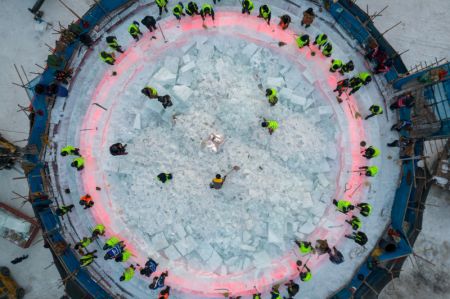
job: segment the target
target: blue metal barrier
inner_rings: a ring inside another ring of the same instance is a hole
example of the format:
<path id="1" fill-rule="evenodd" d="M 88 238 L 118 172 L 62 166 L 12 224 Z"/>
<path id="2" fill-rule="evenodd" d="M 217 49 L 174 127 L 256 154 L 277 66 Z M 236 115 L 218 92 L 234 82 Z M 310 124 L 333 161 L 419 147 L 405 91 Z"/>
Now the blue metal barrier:
<path id="1" fill-rule="evenodd" d="M 45 148 L 41 137 L 46 134 L 47 128 L 49 122 L 45 95 L 34 95 L 32 102 L 33 109 L 37 112 L 28 140 L 28 145 L 35 145 L 39 154 L 33 155 L 26 155 L 25 158 L 36 165 L 27 175 L 27 177 L 31 193 L 45 193 L 43 180 L 40 173 L 44 170 L 44 163 L 38 159 Z M 68 275 L 73 274 L 73 280 L 76 280 L 79 286 L 84 289 L 88 297 L 93 298 L 112 298 L 111 294 L 92 279 L 87 271 L 81 268 L 78 260 L 74 253 L 70 250 L 65 250 L 63 254 L 59 256 L 60 261 L 64 264 L 64 268 Z M 52 242 L 65 241 L 58 229 L 60 226 L 59 219 L 48 206 L 50 202 L 42 202 L 48 199 L 36 199 L 33 205 L 34 213 L 40 221 L 43 231 Z M 129 0 L 101 0 L 81 18 L 90 25 L 83 30 L 87 33 L 107 15 L 116 9 L 131 1 Z M 38 83 L 45 85 L 49 85 L 54 82 L 54 73 L 57 69 L 47 66 Z M 81 42 L 76 41 L 70 45 L 62 52 L 54 54 L 68 62 Z"/>

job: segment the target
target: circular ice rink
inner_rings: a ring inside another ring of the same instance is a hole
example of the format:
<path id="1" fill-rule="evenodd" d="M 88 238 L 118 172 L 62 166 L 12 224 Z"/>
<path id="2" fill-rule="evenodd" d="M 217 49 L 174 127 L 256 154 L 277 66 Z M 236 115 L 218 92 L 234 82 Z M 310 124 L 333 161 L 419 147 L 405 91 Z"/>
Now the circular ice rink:
<path id="1" fill-rule="evenodd" d="M 71 199 L 76 203 L 82 194 L 91 193 L 96 205 L 88 211 L 78 207 L 71 220 L 81 237 L 89 234 L 89 228 L 100 222 L 107 226 L 107 237 L 116 236 L 124 240 L 133 254 L 132 262 L 143 265 L 148 257 L 157 260 L 161 271 L 168 269 L 169 273 L 166 283 L 179 292 L 180 298 L 205 296 L 215 297 L 226 291 L 236 294 L 251 294 L 255 288 L 264 292 L 274 284 L 298 277 L 295 260 L 306 261 L 316 277 L 303 289 L 314 298 L 324 297 L 337 289 L 336 285 L 322 286 L 320 280 L 346 282 L 365 255 L 356 253 L 354 243 L 342 237 L 352 230 L 331 203 L 332 198 L 371 202 L 376 214 L 364 220 L 372 247 L 389 219 L 385 210 L 393 201 L 387 194 L 395 188 L 396 170 L 380 174 L 383 179 L 378 182 L 351 172 L 360 166 L 374 164 L 361 156 L 360 141 L 379 147 L 388 136 L 379 135 L 380 128 L 376 119 L 368 129 L 356 112 L 366 115 L 370 102 L 362 99 L 381 96 L 374 86 L 367 87 L 360 93 L 338 105 L 333 90 L 341 74 L 328 72 L 330 62 L 314 46 L 317 55 L 313 57 L 309 48 L 297 49 L 294 34 L 302 32 L 296 18 L 287 31 L 277 27 L 277 19 L 269 26 L 255 16 L 243 16 L 235 7 L 217 6 L 215 23 L 208 19 L 203 29 L 201 17 L 184 18 L 179 25 L 171 16 L 159 21 L 168 43 L 158 31 L 153 35 L 141 26 L 144 36 L 135 43 L 127 33 L 127 24 L 140 19 L 149 12 L 140 11 L 102 37 L 115 35 L 126 51 L 118 55 L 115 66 L 106 65 L 98 59 L 99 52 L 106 49 L 104 38 L 91 50 L 78 58 L 79 69 L 66 103 L 56 103 L 53 119 L 62 122 L 56 137 L 59 147 L 69 144 L 79 145 L 86 162 L 85 169 L 78 173 L 70 168 L 70 159 L 58 157 L 59 185 L 71 188 Z M 330 246 L 337 246 L 351 257 L 339 278 L 329 278 L 333 271 L 327 256 L 300 257 L 295 239 L 308 240 L 327 239 Z M 333 57 L 354 61 L 358 72 L 365 69 L 362 57 L 347 54 L 355 50 L 331 28 L 319 20 L 306 32 L 312 37 L 325 31 L 335 46 Z M 139 297 L 147 294 L 150 281 L 137 273 L 135 279 L 125 286 L 126 293 Z M 174 106 L 164 109 L 158 101 L 147 98 L 140 90 L 151 85 L 161 95 L 170 94 Z M 98 259 L 96 264 L 117 281 L 125 265 Z M 225 174 L 238 165 L 240 170 L 230 173 L 222 189 L 210 189 L 209 184 L 216 173 Z M 224 142 L 216 153 L 204 146 L 209 134 L 224 135 Z M 111 156 L 108 147 L 117 142 L 127 144 L 128 156 Z M 277 88 L 279 101 L 271 108 L 265 96 L 265 88 Z M 280 127 L 271 135 L 261 125 L 263 118 L 278 121 Z M 163 185 L 156 177 L 160 172 L 173 173 L 173 180 Z M 379 168 L 392 167 L 393 161 L 378 161 Z M 272 17 L 286 12 L 273 7 Z"/>

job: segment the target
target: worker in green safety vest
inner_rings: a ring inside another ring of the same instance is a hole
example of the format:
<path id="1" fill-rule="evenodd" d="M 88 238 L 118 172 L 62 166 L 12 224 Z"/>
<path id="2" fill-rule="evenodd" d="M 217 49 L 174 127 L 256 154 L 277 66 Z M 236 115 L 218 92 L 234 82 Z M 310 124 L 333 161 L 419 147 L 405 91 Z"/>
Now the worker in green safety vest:
<path id="1" fill-rule="evenodd" d="M 372 113 L 370 114 L 369 115 L 365 117 L 365 121 L 366 120 L 374 116 L 383 114 L 383 110 L 381 106 L 377 105 L 372 105 L 369 109 L 369 111 Z"/>
<path id="2" fill-rule="evenodd" d="M 156 89 L 150 86 L 145 86 L 141 91 L 142 93 L 151 99 L 155 99 L 158 98 L 158 93 Z"/>
<path id="3" fill-rule="evenodd" d="M 194 2 L 190 1 L 185 9 L 186 14 L 188 14 L 190 16 L 198 15 L 200 14 L 198 9 L 198 5 Z"/>
<path id="4" fill-rule="evenodd" d="M 76 158 L 72 161 L 71 166 L 76 168 L 79 172 L 80 171 L 84 168 L 85 161 L 84 158 L 80 156 Z"/>
<path id="5" fill-rule="evenodd" d="M 127 249 L 126 248 L 123 252 L 118 255 L 115 259 L 116 262 L 125 262 L 129 260 L 132 255 L 132 253 Z"/>
<path id="6" fill-rule="evenodd" d="M 323 46 L 322 53 L 323 55 L 327 57 L 330 57 L 332 53 L 333 49 L 332 44 L 329 42 L 328 42 Z"/>
<path id="7" fill-rule="evenodd" d="M 351 225 L 353 230 L 358 230 L 362 227 L 362 223 L 360 219 L 358 217 L 354 216 L 352 216 L 352 217 L 349 221 L 348 219 L 344 221 Z"/>
<path id="8" fill-rule="evenodd" d="M 252 299 L 261 299 L 262 297 L 261 298 L 261 293 L 257 293 L 253 294 L 253 295 Z"/>
<path id="9" fill-rule="evenodd" d="M 363 156 L 368 159 L 370 159 L 379 156 L 379 154 L 382 152 L 379 149 L 373 146 L 370 146 L 366 149 L 365 150 Z"/>
<path id="10" fill-rule="evenodd" d="M 360 175 L 364 174 L 369 177 L 375 177 L 378 172 L 378 167 L 376 166 L 362 166 L 364 167 L 359 167 Z"/>
<path id="11" fill-rule="evenodd" d="M 358 231 L 357 232 L 353 232 L 352 235 L 345 235 L 346 238 L 353 239 L 355 242 L 356 243 L 362 246 L 363 246 L 367 243 L 368 239 L 366 234 L 364 232 Z"/>
<path id="12" fill-rule="evenodd" d="M 331 67 L 330 67 L 329 71 L 334 73 L 335 72 L 341 69 L 343 65 L 343 64 L 342 60 L 336 59 L 332 59 L 331 63 Z"/>
<path id="13" fill-rule="evenodd" d="M 123 242 L 124 241 L 120 241 L 117 237 L 114 236 L 108 239 L 103 247 L 103 250 L 111 249 L 112 248 L 116 245 L 121 242 Z"/>
<path id="14" fill-rule="evenodd" d="M 277 94 L 277 90 L 274 88 L 268 88 L 270 89 L 266 89 L 266 96 L 270 105 L 273 106 L 275 106 L 278 101 Z"/>
<path id="15" fill-rule="evenodd" d="M 128 267 L 128 269 L 127 267 L 120 278 L 120 281 L 130 281 L 133 277 L 135 273 L 135 267 L 133 264 Z"/>
<path id="16" fill-rule="evenodd" d="M 166 0 L 155 0 L 156 3 L 159 9 L 159 16 L 161 16 L 162 12 L 163 8 L 167 14 L 168 10 L 167 7 L 168 1 Z"/>
<path id="17" fill-rule="evenodd" d="M 80 263 L 81 267 L 85 267 L 91 264 L 97 257 L 95 254 L 97 251 L 98 250 L 93 250 L 95 251 L 89 252 L 83 255 L 80 259 Z"/>
<path id="18" fill-rule="evenodd" d="M 317 35 L 313 44 L 318 46 L 319 49 L 321 49 L 321 47 L 327 43 L 328 38 L 326 34 L 321 34 Z"/>
<path id="19" fill-rule="evenodd" d="M 106 39 L 106 41 L 109 47 L 114 50 L 120 53 L 124 53 L 124 52 L 118 42 L 116 37 L 114 36 L 107 36 Z"/>
<path id="20" fill-rule="evenodd" d="M 83 237 L 83 239 L 78 242 L 74 245 L 74 249 L 77 250 L 80 248 L 85 248 L 92 243 L 93 239 L 89 237 Z"/>
<path id="21" fill-rule="evenodd" d="M 299 259 L 296 263 L 297 265 L 297 269 L 299 272 L 299 276 L 300 280 L 305 282 L 309 281 L 312 277 L 311 271 L 309 268 L 306 264 L 302 267 L 302 263 Z"/>
<path id="22" fill-rule="evenodd" d="M 100 58 L 106 63 L 112 65 L 114 65 L 115 61 L 115 58 L 114 53 L 110 53 L 105 51 L 101 51 L 103 52 L 100 52 Z"/>
<path id="23" fill-rule="evenodd" d="M 296 241 L 294 242 L 298 245 L 300 254 L 304 255 L 312 253 L 315 253 L 315 250 L 312 245 L 311 242 L 305 241 L 294 240 Z"/>
<path id="24" fill-rule="evenodd" d="M 200 14 L 202 18 L 203 22 L 204 21 L 206 16 L 210 15 L 211 16 L 213 21 L 215 20 L 215 15 L 214 10 L 212 6 L 213 5 L 208 4 L 204 3 L 206 4 L 203 4 L 201 11 L 200 9 Z"/>
<path id="25" fill-rule="evenodd" d="M 263 18 L 266 22 L 267 20 L 268 25 L 270 25 L 271 15 L 271 11 L 268 5 L 261 5 L 259 9 L 259 13 L 258 18 Z"/>
<path id="26" fill-rule="evenodd" d="M 363 83 L 363 85 L 366 85 L 372 81 L 372 77 L 371 77 L 370 73 L 366 72 L 363 72 L 358 74 L 358 78 L 360 78 Z"/>
<path id="27" fill-rule="evenodd" d="M 343 76 L 346 73 L 348 73 L 354 70 L 354 64 L 352 60 L 350 60 L 350 61 L 344 64 L 343 65 L 340 71 L 339 71 Z"/>
<path id="28" fill-rule="evenodd" d="M 157 177 L 160 182 L 165 183 L 173 179 L 173 177 L 171 173 L 160 173 Z"/>
<path id="29" fill-rule="evenodd" d="M 136 40 L 134 41 L 139 41 L 139 35 L 143 35 L 142 34 L 139 27 L 139 23 L 137 21 L 133 21 L 133 23 L 129 25 L 128 30 L 129 34 Z"/>
<path id="30" fill-rule="evenodd" d="M 181 16 L 185 16 L 185 13 L 183 11 L 184 7 L 182 3 L 180 1 L 177 5 L 176 4 L 172 10 L 173 14 L 176 18 L 176 19 L 180 21 L 181 20 Z"/>
<path id="31" fill-rule="evenodd" d="M 75 146 L 68 145 L 63 148 L 62 147 L 61 153 L 60 151 L 61 156 L 73 155 L 80 156 L 79 151 L 79 149 L 74 147 Z"/>
<path id="32" fill-rule="evenodd" d="M 372 211 L 372 206 L 370 204 L 362 202 L 363 203 L 359 203 L 356 207 L 361 210 L 360 211 L 362 216 L 366 217 L 370 216 L 370 215 Z"/>
<path id="33" fill-rule="evenodd" d="M 349 211 L 354 210 L 354 206 L 352 205 L 350 201 L 342 200 L 337 201 L 336 199 L 333 199 L 333 203 L 337 208 L 337 210 L 345 214 L 347 214 Z"/>
<path id="34" fill-rule="evenodd" d="M 99 235 L 104 236 L 106 231 L 106 229 L 104 225 L 103 224 L 100 224 L 96 225 L 93 229 L 92 233 L 92 237 L 95 238 L 99 236 Z"/>
<path id="35" fill-rule="evenodd" d="M 362 80 L 358 77 L 352 77 L 349 81 L 349 87 L 351 88 L 351 92 L 350 90 L 349 95 L 351 95 L 357 92 L 364 84 Z"/>
<path id="36" fill-rule="evenodd" d="M 269 120 L 265 119 L 264 120 L 261 124 L 262 127 L 264 128 L 268 128 L 269 132 L 270 136 L 271 135 L 277 130 L 279 126 L 277 121 L 273 120 Z"/>
<path id="37" fill-rule="evenodd" d="M 246 13 L 250 15 L 253 9 L 254 9 L 254 5 L 252 1 L 250 0 L 245 0 L 243 1 L 242 2 L 242 14 L 244 14 Z"/>
<path id="38" fill-rule="evenodd" d="M 308 34 L 304 34 L 300 36 L 296 39 L 296 42 L 299 48 L 303 48 L 305 46 L 309 46 L 310 42 L 310 38 Z"/>

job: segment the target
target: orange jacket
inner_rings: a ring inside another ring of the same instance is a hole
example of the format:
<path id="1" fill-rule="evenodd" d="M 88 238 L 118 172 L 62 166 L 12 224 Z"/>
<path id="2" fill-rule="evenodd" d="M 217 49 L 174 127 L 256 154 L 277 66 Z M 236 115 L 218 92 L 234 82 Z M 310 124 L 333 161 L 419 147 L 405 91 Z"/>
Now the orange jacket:
<path id="1" fill-rule="evenodd" d="M 80 198 L 80 200 L 86 202 L 84 203 L 88 203 L 92 201 L 93 201 L 92 197 L 88 194 L 85 195 Z"/>

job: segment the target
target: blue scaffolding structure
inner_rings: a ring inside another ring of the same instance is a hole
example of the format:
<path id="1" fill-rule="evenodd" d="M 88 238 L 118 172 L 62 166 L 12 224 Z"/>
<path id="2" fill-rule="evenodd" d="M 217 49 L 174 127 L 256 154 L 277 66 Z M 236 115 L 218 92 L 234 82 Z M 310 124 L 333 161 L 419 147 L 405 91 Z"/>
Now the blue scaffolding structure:
<path id="1" fill-rule="evenodd" d="M 334 298 L 367 298 L 381 290 L 398 273 L 393 275 L 394 270 L 400 268 L 404 260 L 412 251 L 412 247 L 421 225 L 422 215 L 420 211 L 427 192 L 426 185 L 419 182 L 412 183 L 411 174 L 422 171 L 417 166 L 415 160 L 404 160 L 402 164 L 402 174 L 401 181 L 395 194 L 395 199 L 391 213 L 392 222 L 391 227 L 400 234 L 400 239 L 394 252 L 385 252 L 378 256 L 377 260 L 391 266 L 389 270 L 373 265 L 371 256 L 361 265 L 350 282 L 334 295 Z M 47 109 L 47 103 L 44 95 L 34 95 L 32 102 L 34 111 L 42 111 L 35 117 L 27 144 L 37 149 L 37 154 L 29 154 L 24 157 L 35 166 L 27 174 L 33 208 L 36 215 L 41 224 L 47 243 L 52 244 L 65 241 L 59 229 L 60 225 L 58 218 L 49 207 L 52 202 L 45 195 L 48 191 L 45 183 L 48 167 L 41 159 L 45 151 L 45 145 L 42 139 L 49 131 L 49 115 Z M 374 38 L 382 49 L 394 60 L 393 67 L 385 76 L 388 82 L 392 82 L 394 88 L 401 90 L 404 85 L 420 77 L 425 71 L 399 79 L 399 74 L 406 74 L 407 70 L 400 57 L 375 27 L 369 16 L 351 1 L 341 0 L 336 3 L 328 0 L 324 0 L 323 4 L 339 25 L 343 27 L 350 35 L 362 45 L 365 45 L 369 37 Z M 67 292 L 78 298 L 111 298 L 115 297 L 100 282 L 96 282 L 87 270 L 81 268 L 78 260 L 72 249 L 67 249 L 62 252 L 56 252 L 55 248 L 50 246 L 56 265 L 66 283 Z M 442 123 L 442 127 L 438 134 L 449 134 L 450 130 L 449 118 L 450 112 L 449 106 L 450 84 L 448 79 L 426 87 L 425 95 Z M 77 22 L 85 25 L 84 32 L 89 32 L 107 16 L 122 6 L 136 2 L 136 0 L 100 0 Z M 57 68 L 47 66 L 39 80 L 41 84 L 48 85 L 53 82 L 55 70 L 64 68 L 80 45 L 78 39 L 60 52 L 52 53 L 66 62 Z M 423 143 L 416 141 L 415 154 L 420 155 L 423 150 Z M 403 109 L 400 113 L 402 119 L 409 119 L 411 113 L 409 109 Z M 404 131 L 401 135 L 408 136 L 408 132 Z M 450 69 L 447 63 L 446 70 Z"/>

